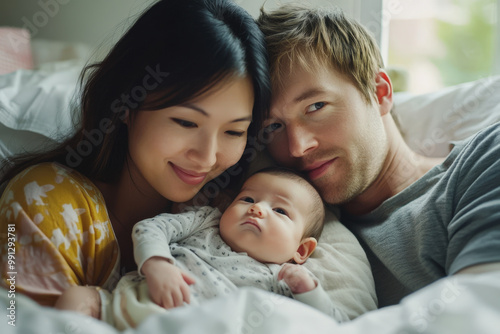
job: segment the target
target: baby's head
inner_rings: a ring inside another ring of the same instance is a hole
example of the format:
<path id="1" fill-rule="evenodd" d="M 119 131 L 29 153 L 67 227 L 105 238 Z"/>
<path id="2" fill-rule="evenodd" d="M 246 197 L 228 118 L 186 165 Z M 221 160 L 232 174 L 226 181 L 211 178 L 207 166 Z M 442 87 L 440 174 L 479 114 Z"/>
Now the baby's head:
<path id="1" fill-rule="evenodd" d="M 253 258 L 261 262 L 279 264 L 293 261 L 299 264 L 304 263 L 314 250 L 322 230 L 325 212 L 323 203 L 319 194 L 311 184 L 301 176 L 290 170 L 279 168 L 269 168 L 257 172 L 248 178 L 242 187 L 239 193 L 223 214 L 220 221 L 220 233 L 224 241 L 236 252 L 245 252 Z"/>

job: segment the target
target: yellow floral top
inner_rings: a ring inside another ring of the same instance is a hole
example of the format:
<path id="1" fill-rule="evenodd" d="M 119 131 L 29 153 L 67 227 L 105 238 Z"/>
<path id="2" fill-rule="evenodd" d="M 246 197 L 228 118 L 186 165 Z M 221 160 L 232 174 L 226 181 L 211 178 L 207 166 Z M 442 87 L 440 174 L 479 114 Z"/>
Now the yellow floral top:
<path id="1" fill-rule="evenodd" d="M 2 283 L 7 289 L 26 294 L 41 304 L 53 306 L 61 292 L 73 285 L 93 285 L 111 288 L 119 278 L 119 248 L 108 215 L 102 194 L 92 182 L 78 172 L 56 163 L 43 163 L 26 169 L 11 180 L 0 198 L 0 252 Z"/>

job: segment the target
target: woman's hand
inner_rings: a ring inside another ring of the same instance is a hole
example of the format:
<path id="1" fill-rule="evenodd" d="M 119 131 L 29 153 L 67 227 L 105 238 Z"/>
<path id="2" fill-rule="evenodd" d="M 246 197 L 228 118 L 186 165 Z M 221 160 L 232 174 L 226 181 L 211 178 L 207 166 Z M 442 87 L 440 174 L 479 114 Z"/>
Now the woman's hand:
<path id="1" fill-rule="evenodd" d="M 145 262 L 142 267 L 142 272 L 146 278 L 147 283 L 151 299 L 158 305 L 167 309 L 177 307 L 190 302 L 190 292 L 189 285 L 194 284 L 195 280 L 187 274 L 169 262 L 167 259 L 159 257 L 152 257 Z"/>
<path id="2" fill-rule="evenodd" d="M 300 265 L 296 264 L 287 263 L 283 265 L 283 266 L 278 275 L 278 280 L 284 280 L 294 294 L 298 294 L 307 292 L 312 290 L 316 287 L 316 283 L 304 268 Z"/>

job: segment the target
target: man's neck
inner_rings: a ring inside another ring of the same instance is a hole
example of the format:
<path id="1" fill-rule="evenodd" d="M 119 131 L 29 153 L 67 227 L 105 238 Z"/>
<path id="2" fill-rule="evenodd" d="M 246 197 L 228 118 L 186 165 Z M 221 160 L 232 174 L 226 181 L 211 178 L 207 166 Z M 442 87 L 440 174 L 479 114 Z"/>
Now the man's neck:
<path id="1" fill-rule="evenodd" d="M 404 141 L 398 130 L 390 124 L 389 129 L 389 147 L 387 155 L 378 176 L 366 190 L 361 194 L 342 206 L 342 209 L 353 215 L 360 215 L 369 213 L 378 207 L 386 200 L 399 193 L 419 179 L 433 167 L 443 162 L 445 158 L 433 158 L 420 155 L 412 151 Z"/>

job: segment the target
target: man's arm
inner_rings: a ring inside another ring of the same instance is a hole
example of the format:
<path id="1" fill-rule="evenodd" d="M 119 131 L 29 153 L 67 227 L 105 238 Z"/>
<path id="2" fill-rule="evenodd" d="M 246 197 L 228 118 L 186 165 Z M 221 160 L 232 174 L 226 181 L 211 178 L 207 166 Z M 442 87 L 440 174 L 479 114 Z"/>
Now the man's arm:
<path id="1" fill-rule="evenodd" d="M 500 216 L 498 205 L 500 198 L 500 161 L 498 157 L 500 153 L 500 125 L 496 124 L 476 134 L 465 146 L 454 163 L 457 167 L 449 184 L 454 189 L 450 195 L 450 199 L 454 205 L 451 210 L 452 219 L 447 227 L 449 239 L 447 251 L 447 274 L 464 273 L 468 274 L 488 272 L 500 269 L 500 227 L 498 223 Z"/>
<path id="2" fill-rule="evenodd" d="M 500 271 L 500 262 L 493 262 L 491 263 L 487 263 L 470 266 L 460 270 L 455 274 L 479 274 L 483 273 L 496 271 Z"/>

